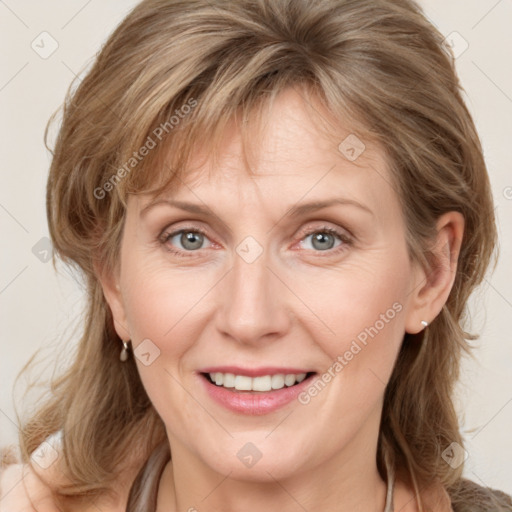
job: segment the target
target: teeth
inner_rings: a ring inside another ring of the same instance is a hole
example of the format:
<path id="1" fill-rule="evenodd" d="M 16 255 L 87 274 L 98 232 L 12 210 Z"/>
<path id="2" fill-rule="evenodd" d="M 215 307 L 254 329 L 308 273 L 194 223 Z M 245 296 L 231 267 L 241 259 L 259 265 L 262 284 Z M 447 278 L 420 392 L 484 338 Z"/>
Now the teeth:
<path id="1" fill-rule="evenodd" d="M 227 374 L 224 374 L 223 386 L 229 388 L 234 388 L 235 386 L 235 375 L 230 373 L 225 373 Z"/>
<path id="2" fill-rule="evenodd" d="M 284 384 L 287 386 L 292 386 L 294 383 L 295 385 L 295 375 L 291 374 L 287 374 L 284 379 Z"/>
<path id="3" fill-rule="evenodd" d="M 272 377 L 268 375 L 266 376 L 262 376 L 256 377 L 252 379 L 252 390 L 255 391 L 270 391 L 272 388 L 271 384 L 272 378 Z"/>
<path id="4" fill-rule="evenodd" d="M 255 391 L 266 392 L 292 386 L 303 381 L 306 377 L 306 373 L 296 374 L 281 374 L 260 376 L 252 378 L 248 376 L 240 375 L 235 375 L 231 373 L 223 373 L 217 372 L 209 374 L 210 378 L 216 385 L 228 388 L 234 388 L 239 391 Z"/>
<path id="5" fill-rule="evenodd" d="M 285 383 L 285 378 L 283 374 L 277 374 L 272 376 L 271 381 L 271 385 L 272 389 L 280 389 L 284 387 Z"/>
<path id="6" fill-rule="evenodd" d="M 250 377 L 239 375 L 238 374 L 235 378 L 235 389 L 245 391 L 251 391 L 252 389 L 252 380 Z"/>

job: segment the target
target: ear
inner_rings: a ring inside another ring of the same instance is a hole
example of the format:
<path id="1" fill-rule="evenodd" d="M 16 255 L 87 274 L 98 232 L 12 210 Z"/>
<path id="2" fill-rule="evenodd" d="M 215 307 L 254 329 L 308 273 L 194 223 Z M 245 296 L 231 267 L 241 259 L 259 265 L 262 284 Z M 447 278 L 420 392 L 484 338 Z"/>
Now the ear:
<path id="1" fill-rule="evenodd" d="M 108 271 L 98 263 L 94 263 L 94 268 L 98 279 L 102 287 L 104 296 L 110 308 L 112 315 L 116 332 L 122 341 L 129 341 L 131 337 L 128 328 L 126 314 L 120 287 L 119 284 L 119 273 L 117 268 L 115 271 Z"/>
<path id="2" fill-rule="evenodd" d="M 439 314 L 447 300 L 454 283 L 464 230 L 464 218 L 461 213 L 453 211 L 444 214 L 439 218 L 436 225 L 437 233 L 432 252 L 431 266 L 426 270 L 417 265 L 415 282 L 407 314 L 405 329 L 407 333 L 415 334 L 423 330 L 422 321 L 432 322 L 435 317 Z"/>

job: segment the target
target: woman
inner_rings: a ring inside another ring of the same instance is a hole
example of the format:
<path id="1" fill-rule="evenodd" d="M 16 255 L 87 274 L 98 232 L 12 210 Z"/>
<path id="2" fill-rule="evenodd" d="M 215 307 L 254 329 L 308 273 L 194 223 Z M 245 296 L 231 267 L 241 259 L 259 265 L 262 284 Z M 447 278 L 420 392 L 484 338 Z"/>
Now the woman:
<path id="1" fill-rule="evenodd" d="M 139 4 L 110 37 L 87 76 L 67 99 L 47 188 L 48 219 L 55 249 L 64 261 L 78 266 L 87 278 L 89 306 L 75 361 L 54 386 L 52 397 L 22 430 L 24 463 L 4 472 L 3 489 L 24 478 L 3 507 L 22 511 L 29 498 L 37 509 L 138 511 L 283 510 L 439 511 L 512 510 L 510 497 L 462 479 L 464 450 L 452 398 L 461 356 L 468 348 L 463 322 L 467 300 L 489 266 L 496 239 L 492 198 L 480 143 L 442 38 L 410 0 L 231 0 L 227 2 L 148 0 Z"/>

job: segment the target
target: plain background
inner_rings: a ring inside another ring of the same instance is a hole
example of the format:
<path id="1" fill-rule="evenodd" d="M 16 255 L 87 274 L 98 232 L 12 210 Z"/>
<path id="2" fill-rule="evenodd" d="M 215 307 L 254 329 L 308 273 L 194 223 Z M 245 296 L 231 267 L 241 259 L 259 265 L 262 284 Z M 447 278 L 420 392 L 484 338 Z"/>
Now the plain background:
<path id="1" fill-rule="evenodd" d="M 31 404 L 20 397 L 27 380 L 21 379 L 14 395 L 14 379 L 31 355 L 40 348 L 47 365 L 55 360 L 55 352 L 67 354 L 76 342 L 78 332 L 71 330 L 79 323 L 84 297 L 77 279 L 63 268 L 57 275 L 48 259 L 50 254 L 45 209 L 45 188 L 50 157 L 43 144 L 44 128 L 50 116 L 61 104 L 71 80 L 82 73 L 113 29 L 137 2 L 115 0 L 4 0 L 0 0 L 0 113 L 1 168 L 0 173 L 0 224 L 2 238 L 0 268 L 1 347 L 0 446 L 15 442 L 17 433 L 14 405 Z M 512 243 L 512 178 L 511 165 L 512 123 L 512 0 L 422 0 L 421 4 L 429 18 L 447 38 L 458 56 L 456 63 L 468 104 L 482 139 L 494 194 L 501 239 L 500 260 L 494 274 L 490 275 L 472 302 L 472 331 L 482 333 L 473 360 L 464 361 L 463 377 L 458 394 L 458 404 L 468 452 L 465 475 L 476 482 L 512 493 L 512 344 L 509 321 L 512 316 Z M 36 370 L 49 374 L 43 363 Z"/>

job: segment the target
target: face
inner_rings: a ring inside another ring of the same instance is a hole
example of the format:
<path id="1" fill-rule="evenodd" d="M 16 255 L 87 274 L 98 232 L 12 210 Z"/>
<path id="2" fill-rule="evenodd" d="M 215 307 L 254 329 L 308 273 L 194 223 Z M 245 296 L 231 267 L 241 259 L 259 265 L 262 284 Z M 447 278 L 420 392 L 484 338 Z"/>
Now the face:
<path id="1" fill-rule="evenodd" d="M 376 443 L 384 390 L 415 307 L 411 295 L 418 277 L 406 250 L 404 219 L 382 152 L 369 144 L 356 161 L 351 161 L 316 126 L 298 94 L 288 90 L 277 98 L 269 117 L 252 176 L 244 170 L 240 140 L 235 128 L 226 136 L 219 168 L 213 169 L 208 159 L 178 188 L 157 199 L 146 196 L 129 198 L 118 272 L 111 285 L 104 285 L 120 337 L 132 340 L 137 366 L 148 394 L 166 426 L 172 452 L 208 470 L 246 479 L 286 478 L 296 472 L 311 470 L 342 456 L 355 461 L 355 454 Z M 351 132 L 340 133 L 341 143 Z"/>

